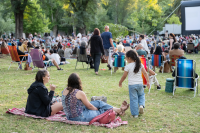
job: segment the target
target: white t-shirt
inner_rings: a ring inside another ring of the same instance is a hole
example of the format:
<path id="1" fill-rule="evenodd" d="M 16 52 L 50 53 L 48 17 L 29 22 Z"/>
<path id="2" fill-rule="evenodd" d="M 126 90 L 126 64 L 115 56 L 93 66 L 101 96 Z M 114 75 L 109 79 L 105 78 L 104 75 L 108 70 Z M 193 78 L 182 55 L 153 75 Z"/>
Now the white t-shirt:
<path id="1" fill-rule="evenodd" d="M 143 45 L 144 50 L 148 52 L 148 54 L 150 54 L 150 50 L 149 49 L 147 43 L 145 39 L 142 39 L 141 41 L 142 47 Z"/>
<path id="2" fill-rule="evenodd" d="M 142 74 L 141 69 L 144 67 L 142 63 L 141 65 L 141 67 L 138 72 L 139 73 L 134 73 L 135 66 L 135 62 L 131 63 L 130 62 L 127 66 L 126 64 L 124 71 L 127 71 L 128 73 L 128 85 L 143 84 Z"/>
<path id="3" fill-rule="evenodd" d="M 53 53 L 52 55 L 51 53 L 51 59 L 54 59 L 59 66 L 60 64 L 60 57 L 57 53 Z M 54 65 L 55 65 L 55 64 L 54 63 Z"/>

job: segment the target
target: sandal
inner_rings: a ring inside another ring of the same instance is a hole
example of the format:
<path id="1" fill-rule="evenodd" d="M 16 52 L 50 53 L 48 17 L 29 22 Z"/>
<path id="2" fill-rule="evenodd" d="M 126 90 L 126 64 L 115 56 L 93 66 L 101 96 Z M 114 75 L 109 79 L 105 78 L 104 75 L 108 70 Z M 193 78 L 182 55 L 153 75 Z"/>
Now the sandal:
<path id="1" fill-rule="evenodd" d="M 121 112 L 117 113 L 117 115 L 124 116 L 125 115 L 125 111 L 129 108 L 129 103 L 128 105 L 126 101 L 123 101 L 122 106 L 120 108 Z"/>

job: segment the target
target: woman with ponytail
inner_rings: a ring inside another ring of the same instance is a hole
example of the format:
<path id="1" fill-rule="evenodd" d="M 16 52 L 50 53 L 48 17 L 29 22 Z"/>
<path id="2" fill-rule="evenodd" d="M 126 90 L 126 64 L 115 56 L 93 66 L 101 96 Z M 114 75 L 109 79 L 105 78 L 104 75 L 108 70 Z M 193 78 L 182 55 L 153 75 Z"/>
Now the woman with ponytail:
<path id="1" fill-rule="evenodd" d="M 173 48 L 174 43 L 178 42 L 177 41 L 177 39 L 176 39 L 174 34 L 172 33 L 171 32 L 169 36 L 170 40 L 169 43 L 170 49 L 168 50 L 172 50 Z"/>
<path id="2" fill-rule="evenodd" d="M 139 114 L 143 114 L 143 109 L 145 105 L 145 97 L 143 85 L 142 72 L 145 77 L 147 81 L 147 85 L 148 89 L 150 87 L 149 80 L 147 73 L 144 67 L 136 53 L 132 50 L 131 50 L 126 53 L 126 59 L 129 64 L 125 66 L 124 73 L 120 81 L 119 82 L 119 87 L 122 87 L 122 83 L 126 78 L 128 74 L 129 95 L 130 99 L 130 105 L 131 113 L 133 116 L 133 117 L 137 118 Z"/>

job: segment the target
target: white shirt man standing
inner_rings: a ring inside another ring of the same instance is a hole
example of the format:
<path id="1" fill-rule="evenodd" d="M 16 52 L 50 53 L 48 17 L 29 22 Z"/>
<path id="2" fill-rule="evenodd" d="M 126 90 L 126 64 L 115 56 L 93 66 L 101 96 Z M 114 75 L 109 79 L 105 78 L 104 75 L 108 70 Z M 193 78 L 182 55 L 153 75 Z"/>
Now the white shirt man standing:
<path id="1" fill-rule="evenodd" d="M 144 35 L 140 35 L 139 37 L 139 41 L 140 40 L 143 47 L 145 51 L 146 51 L 149 55 L 150 51 L 147 44 L 146 40 L 144 39 Z"/>
<path id="2" fill-rule="evenodd" d="M 60 42 L 62 42 L 62 37 L 60 35 L 59 33 L 56 39 L 57 40 Z"/>

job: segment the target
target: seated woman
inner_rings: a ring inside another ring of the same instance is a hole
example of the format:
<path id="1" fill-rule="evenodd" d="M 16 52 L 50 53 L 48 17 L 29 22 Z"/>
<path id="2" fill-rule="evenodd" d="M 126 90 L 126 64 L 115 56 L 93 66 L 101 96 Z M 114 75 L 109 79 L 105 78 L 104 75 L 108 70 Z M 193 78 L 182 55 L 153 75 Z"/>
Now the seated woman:
<path id="1" fill-rule="evenodd" d="M 114 59 L 114 55 L 122 56 L 123 54 L 124 56 L 126 55 L 122 52 L 124 48 L 123 45 L 118 45 L 117 48 L 118 52 L 114 53 L 112 56 Z M 114 67 L 114 71 L 115 73 L 118 69 L 118 67 Z M 122 67 L 122 71 L 124 71 L 124 67 Z"/>
<path id="2" fill-rule="evenodd" d="M 162 55 L 162 50 L 161 46 L 158 45 L 155 50 L 154 54 L 157 55 Z M 153 71 L 155 71 L 155 66 L 153 66 Z"/>
<path id="3" fill-rule="evenodd" d="M 50 76 L 49 72 L 46 70 L 39 70 L 36 75 L 35 80 L 35 81 L 30 87 L 27 91 L 29 95 L 28 96 L 25 112 L 26 113 L 36 115 L 36 116 L 47 117 L 55 114 L 63 109 L 62 104 L 61 102 L 56 102 L 56 103 L 52 105 L 50 104 L 54 95 L 54 90 L 55 92 L 56 86 L 54 85 L 50 85 L 50 91 L 48 94 L 48 90 L 45 86 L 45 84 L 47 84 L 49 82 Z"/>
<path id="4" fill-rule="evenodd" d="M 68 120 L 74 121 L 78 121 L 89 122 L 95 117 L 103 113 L 109 109 L 111 108 L 115 111 L 117 115 L 124 115 L 126 110 L 130 107 L 129 106 L 125 100 L 122 104 L 121 108 L 116 108 L 103 102 L 104 101 L 93 101 L 89 102 L 87 98 L 85 93 L 83 92 L 82 85 L 80 78 L 76 73 L 72 73 L 69 77 L 68 79 L 68 83 L 67 88 L 64 89 L 62 93 L 62 101 L 63 109 L 65 113 Z"/>

